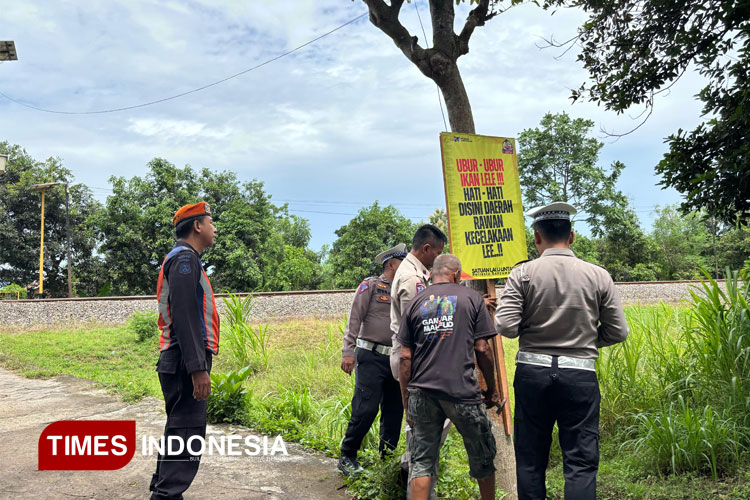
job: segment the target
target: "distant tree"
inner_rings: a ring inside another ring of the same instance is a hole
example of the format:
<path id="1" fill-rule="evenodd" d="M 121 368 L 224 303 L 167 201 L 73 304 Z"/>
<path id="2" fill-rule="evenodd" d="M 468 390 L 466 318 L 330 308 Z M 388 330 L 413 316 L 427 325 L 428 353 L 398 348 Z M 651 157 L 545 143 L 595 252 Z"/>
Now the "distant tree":
<path id="1" fill-rule="evenodd" d="M 439 228 L 445 234 L 449 237 L 448 222 L 448 218 L 447 214 L 445 210 L 441 208 L 438 208 L 429 216 L 428 223 L 432 224 Z"/>
<path id="2" fill-rule="evenodd" d="M 741 270 L 746 260 L 750 259 L 750 227 L 747 225 L 738 224 L 724 229 L 719 236 L 717 240 L 717 245 L 718 267 L 721 274 L 724 268 L 728 267 L 733 270 Z"/>
<path id="3" fill-rule="evenodd" d="M 656 262 L 656 255 L 658 251 L 652 239 L 645 233 L 635 212 L 627 203 L 625 206 L 615 206 L 605 212 L 601 222 L 602 227 L 606 228 L 606 233 L 600 236 L 597 241 L 598 249 L 598 263 L 608 270 L 615 281 L 651 281 L 657 279 L 658 269 Z"/>
<path id="4" fill-rule="evenodd" d="M 598 265 L 600 264 L 600 249 L 599 240 L 587 237 L 580 233 L 576 233 L 574 241 L 571 247 L 575 254 L 579 258 Z"/>
<path id="5" fill-rule="evenodd" d="M 312 290 L 317 288 L 322 282 L 322 270 L 319 260 L 319 256 L 311 250 L 285 244 L 284 249 L 285 255 L 284 259 L 278 266 L 274 275 L 269 279 L 268 289 L 283 291 L 296 290 Z"/>
<path id="6" fill-rule="evenodd" d="M 525 236 L 527 249 L 528 259 L 534 259 L 540 256 L 535 244 L 535 241 L 533 229 L 529 225 L 525 225 Z"/>
<path id="7" fill-rule="evenodd" d="M 393 206 L 381 207 L 377 201 L 372 205 L 361 209 L 356 217 L 335 231 L 338 238 L 334 241 L 329 257 L 332 268 L 335 288 L 354 288 L 366 277 L 382 274 L 382 267 L 373 262 L 373 258 L 379 253 L 399 243 L 406 243 L 409 248 L 416 227 Z"/>
<path id="8" fill-rule="evenodd" d="M 712 268 L 712 260 L 708 258 L 710 241 L 710 236 L 701 213 L 690 213 L 684 216 L 679 213 L 676 206 L 668 206 L 657 210 L 657 217 L 654 222 L 652 236 L 658 250 L 656 257 L 660 270 L 659 279 L 696 279 L 701 277 L 700 268 L 708 270 Z"/>
<path id="9" fill-rule="evenodd" d="M 272 290 L 276 286 L 283 287 L 283 281 L 276 278 L 277 271 L 288 255 L 298 258 L 296 253 L 286 251 L 285 245 L 307 244 L 309 237 L 308 221 L 289 216 L 285 206 L 279 207 L 272 203 L 261 182 L 253 181 L 241 184 L 232 172 L 214 172 L 208 169 L 197 171 L 188 166 L 180 169 L 163 159 L 157 158 L 148 163 L 149 170 L 145 177 L 112 177 L 113 195 L 109 197 L 98 221 L 103 242 L 102 246 L 113 295 L 153 294 L 160 265 L 175 240 L 172 216 L 180 206 L 204 200 L 210 203 L 218 233 L 215 245 L 204 254 L 203 259 L 216 290 L 241 291 Z"/>
<path id="10" fill-rule="evenodd" d="M 703 113 L 707 120 L 689 133 L 680 129 L 666 139 L 670 149 L 655 169 L 663 175 L 662 186 L 674 188 L 686 195 L 683 212 L 702 210 L 731 224 L 738 214 L 745 222 L 750 218 L 750 53 L 750 10 L 746 0 L 619 0 L 604 2 L 597 0 L 543 0 L 544 7 L 577 6 L 589 14 L 589 19 L 579 28 L 577 37 L 570 41 L 582 47 L 578 58 L 589 72 L 591 84 L 585 83 L 572 93 L 573 100 L 585 98 L 618 113 L 624 112 L 634 105 L 643 105 L 645 120 L 650 115 L 656 95 L 669 90 L 690 66 L 694 68 L 708 81 L 697 97 L 703 102 Z"/>
<path id="11" fill-rule="evenodd" d="M 616 183 L 625 165 L 618 161 L 614 162 L 608 171 L 597 164 L 603 143 L 587 135 L 594 125 L 594 121 L 578 118 L 572 119 L 566 112 L 556 114 L 546 113 L 540 122 L 541 128 L 526 129 L 519 136 L 519 149 L 518 158 L 520 179 L 524 195 L 524 206 L 531 207 L 547 204 L 554 201 L 569 202 L 579 210 L 576 220 L 585 220 L 595 236 L 602 236 L 608 228 L 602 222 L 609 216 L 609 212 L 621 210 L 627 207 L 627 199 L 616 187 Z"/>
<path id="12" fill-rule="evenodd" d="M 83 295 L 95 295 L 102 284 L 101 262 L 94 252 L 97 242 L 91 222 L 100 207 L 86 186 L 74 183 L 73 174 L 63 166 L 60 158 L 49 158 L 44 161 L 37 161 L 18 145 L 0 142 L 0 151 L 9 155 L 10 159 L 5 173 L 0 176 L 0 252 L 0 286 L 10 283 L 26 286 L 38 280 L 40 235 L 41 193 L 30 190 L 33 184 L 56 182 L 69 182 L 71 245 L 72 249 L 73 279 L 77 293 Z M 63 186 L 54 186 L 45 192 L 45 215 L 44 270 L 46 277 L 44 288 L 45 295 L 56 297 L 67 296 L 67 284 L 65 210 L 65 190 Z"/>
<path id="13" fill-rule="evenodd" d="M 451 249 L 451 238 L 449 230 L 448 217 L 447 213 L 444 209 L 438 208 L 429 216 L 427 223 L 432 224 L 439 228 L 448 238 L 448 244 L 444 245 L 443 253 L 449 253 Z"/>

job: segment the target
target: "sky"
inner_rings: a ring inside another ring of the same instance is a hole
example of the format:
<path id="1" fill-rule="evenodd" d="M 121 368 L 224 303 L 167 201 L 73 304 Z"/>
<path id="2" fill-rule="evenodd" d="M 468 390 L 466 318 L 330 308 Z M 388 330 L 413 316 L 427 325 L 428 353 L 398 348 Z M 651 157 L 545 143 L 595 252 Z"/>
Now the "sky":
<path id="1" fill-rule="evenodd" d="M 159 156 L 178 166 L 234 171 L 240 180 L 260 179 L 276 204 L 288 203 L 290 213 L 309 219 L 312 231 L 311 249 L 335 241 L 335 231 L 373 201 L 393 205 L 417 223 L 445 204 L 438 133 L 445 130 L 436 88 L 366 16 L 295 52 L 221 84 L 166 102 L 119 112 L 75 115 L 46 113 L 23 107 L 0 96 L 0 139 L 21 145 L 35 158 L 60 157 L 77 181 L 91 186 L 98 201 L 107 199 L 110 176 L 145 175 L 148 161 Z M 185 92 L 249 69 L 306 43 L 368 11 L 360 0 L 256 1 L 216 0 L 40 1 L 0 0 L 0 40 L 15 40 L 19 60 L 0 64 L 0 92 L 32 106 L 67 112 L 84 112 L 132 106 Z M 533 5 L 521 5 L 495 18 L 473 33 L 469 53 L 458 60 L 472 106 L 477 134 L 516 138 L 524 129 L 537 127 L 545 112 L 563 112 L 597 123 L 591 134 L 604 142 L 599 164 L 621 161 L 626 165 L 618 186 L 630 199 L 645 229 L 650 229 L 655 207 L 679 202 L 682 195 L 671 189 L 662 190 L 654 168 L 667 149 L 663 139 L 680 128 L 690 130 L 701 122 L 701 105 L 693 98 L 702 85 L 701 76 L 688 72 L 668 93 L 657 98 L 652 116 L 640 129 L 615 141 L 600 131 L 625 132 L 636 126 L 642 109 L 635 108 L 619 116 L 587 102 L 571 103 L 569 91 L 585 81 L 588 75 L 576 59 L 577 50 L 542 49 L 545 39 L 568 40 L 586 17 L 577 10 L 544 11 Z M 423 0 L 403 5 L 401 21 L 424 47 L 418 12 L 431 43 L 428 3 Z M 463 4 L 457 8 L 456 31 L 462 27 L 470 8 Z"/>

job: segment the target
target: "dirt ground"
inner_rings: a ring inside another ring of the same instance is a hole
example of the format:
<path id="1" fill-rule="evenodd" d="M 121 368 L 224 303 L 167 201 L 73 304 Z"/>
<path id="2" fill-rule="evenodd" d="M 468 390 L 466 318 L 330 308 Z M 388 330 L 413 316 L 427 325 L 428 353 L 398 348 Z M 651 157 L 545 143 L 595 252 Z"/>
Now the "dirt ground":
<path id="1" fill-rule="evenodd" d="M 145 499 L 149 496 L 148 485 L 155 466 L 155 456 L 142 456 L 141 437 L 162 435 L 165 418 L 162 402 L 151 397 L 134 404 L 128 404 L 98 388 L 93 382 L 65 376 L 44 380 L 27 379 L 0 369 L 0 461 L 3 471 L 0 477 L 0 498 L 24 499 L 28 498 L 43 499 L 77 498 L 96 499 Z M 185 499 L 277 499 L 322 500 L 351 499 L 345 493 L 335 460 L 308 452 L 296 445 L 287 442 L 288 456 L 243 457 L 204 456 L 197 477 L 185 495 Z M 122 469 L 115 471 L 37 471 L 37 443 L 43 429 L 55 420 L 136 420 L 137 449 L 133 460 Z M 236 434 L 243 436 L 254 433 L 243 427 L 219 425 L 208 427 L 207 435 Z"/>

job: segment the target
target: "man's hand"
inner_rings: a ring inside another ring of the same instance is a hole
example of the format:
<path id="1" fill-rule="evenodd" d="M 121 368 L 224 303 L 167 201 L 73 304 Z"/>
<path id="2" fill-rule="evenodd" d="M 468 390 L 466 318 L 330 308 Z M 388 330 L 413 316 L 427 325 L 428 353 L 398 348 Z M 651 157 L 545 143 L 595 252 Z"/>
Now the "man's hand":
<path id="1" fill-rule="evenodd" d="M 500 395 L 496 388 L 495 390 L 491 391 L 483 392 L 483 401 L 486 407 L 486 408 L 490 408 L 494 406 L 498 406 L 500 402 Z"/>
<path id="2" fill-rule="evenodd" d="M 208 372 L 204 370 L 205 371 L 197 371 L 192 373 L 191 375 L 193 386 L 193 398 L 200 401 L 206 400 L 211 392 L 211 381 Z"/>
<path id="3" fill-rule="evenodd" d="M 408 409 L 408 402 L 409 398 L 408 394 L 404 397 L 402 397 L 402 401 L 404 409 L 404 413 L 406 418 L 406 421 L 409 426 L 409 427 L 413 428 L 413 424 L 409 416 Z"/>
<path id="4" fill-rule="evenodd" d="M 497 298 L 495 297 L 490 297 L 488 293 L 483 295 L 485 305 L 487 308 L 492 309 L 496 308 L 497 302 Z"/>
<path id="5" fill-rule="evenodd" d="M 353 357 L 343 357 L 342 360 L 341 365 L 341 369 L 346 373 L 350 375 L 351 375 L 355 365 L 355 358 Z"/>

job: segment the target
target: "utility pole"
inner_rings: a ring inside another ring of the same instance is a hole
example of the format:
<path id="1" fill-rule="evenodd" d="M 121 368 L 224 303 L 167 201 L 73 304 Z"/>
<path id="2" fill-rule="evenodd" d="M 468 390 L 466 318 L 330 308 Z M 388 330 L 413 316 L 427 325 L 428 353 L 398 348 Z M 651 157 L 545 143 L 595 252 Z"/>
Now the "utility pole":
<path id="1" fill-rule="evenodd" d="M 72 279 L 72 272 L 71 249 L 71 244 L 69 220 L 69 186 L 67 182 L 65 184 L 65 189 L 66 225 L 66 231 L 67 247 L 66 252 L 67 270 L 68 292 L 68 298 L 73 298 Z"/>
<path id="2" fill-rule="evenodd" d="M 32 185 L 30 190 L 37 191 L 41 191 L 41 206 L 40 249 L 39 272 L 39 295 L 43 296 L 43 283 L 44 277 L 43 273 L 44 253 L 44 238 L 45 216 L 45 198 L 46 190 L 57 185 L 66 185 L 66 227 L 68 226 L 67 219 L 67 183 L 55 182 L 51 183 L 39 184 Z M 68 259 L 70 259 L 70 245 L 69 230 L 68 233 Z M 72 297 L 72 289 L 70 283 L 70 268 L 69 269 L 69 293 Z M 67 263 L 70 266 L 70 262 Z"/>
<path id="3" fill-rule="evenodd" d="M 0 41 L 0 62 L 5 61 L 10 61 L 17 60 L 17 55 L 14 42 L 12 41 Z M 9 158 L 7 154 L 0 154 L 0 174 L 3 174 L 5 172 L 6 168 Z"/>
<path id="4" fill-rule="evenodd" d="M 17 54 L 14 42 L 12 41 L 0 41 L 0 61 L 12 61 L 17 60 Z"/>

